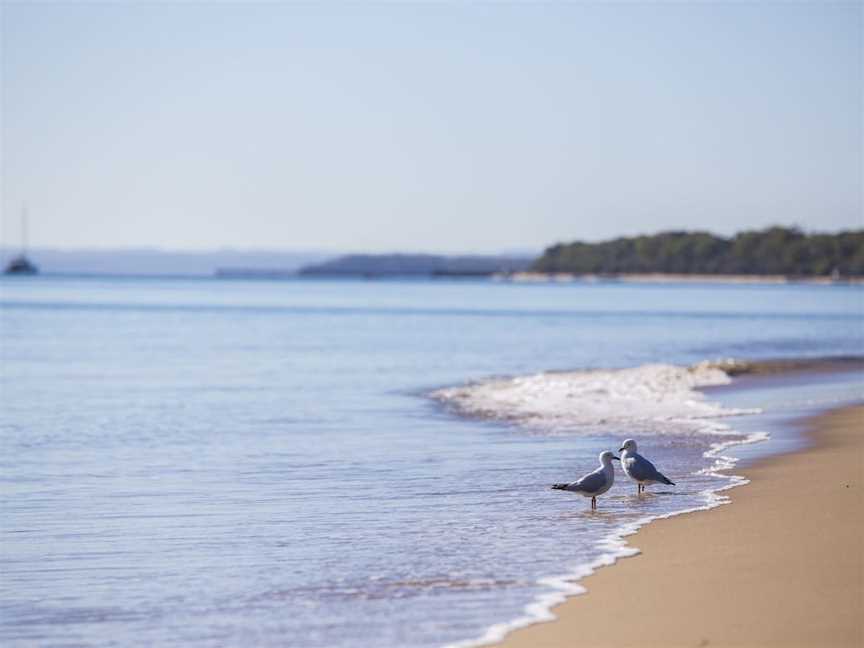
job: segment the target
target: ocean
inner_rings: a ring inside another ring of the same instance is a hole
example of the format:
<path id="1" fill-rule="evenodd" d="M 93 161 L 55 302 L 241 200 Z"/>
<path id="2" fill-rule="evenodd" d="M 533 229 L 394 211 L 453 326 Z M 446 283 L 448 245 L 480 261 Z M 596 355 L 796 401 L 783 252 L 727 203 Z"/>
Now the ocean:
<path id="1" fill-rule="evenodd" d="M 0 514 L 0 641 L 5 646 L 296 646 L 305 648 L 466 646 L 495 639 L 510 628 L 548 618 L 550 605 L 579 590 L 578 577 L 629 552 L 622 537 L 652 519 L 723 503 L 725 489 L 742 481 L 717 470 L 806 443 L 790 422 L 809 412 L 864 399 L 860 363 L 847 370 L 760 379 L 733 375 L 731 360 L 860 357 L 864 348 L 864 288 L 853 286 L 577 283 L 524 285 L 475 280 L 287 280 L 167 279 L 45 276 L 0 279 L 0 398 Z M 601 450 L 615 450 L 630 436 L 677 486 L 652 486 L 642 498 L 618 469 L 615 485 L 592 513 L 587 499 L 548 489 L 594 469 Z"/>

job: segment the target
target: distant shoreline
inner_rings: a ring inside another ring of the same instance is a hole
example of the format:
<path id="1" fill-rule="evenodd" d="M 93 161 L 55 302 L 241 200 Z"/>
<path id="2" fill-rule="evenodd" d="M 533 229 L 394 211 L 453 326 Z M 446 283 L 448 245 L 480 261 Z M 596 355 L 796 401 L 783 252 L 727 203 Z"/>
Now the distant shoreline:
<path id="1" fill-rule="evenodd" d="M 493 280 L 517 283 L 559 283 L 582 282 L 588 283 L 601 282 L 644 283 L 706 283 L 729 284 L 802 284 L 825 285 L 864 284 L 864 277 L 798 276 L 739 274 L 704 274 L 658 273 L 586 274 L 564 273 L 521 272 L 508 274 L 502 273 L 492 275 Z"/>

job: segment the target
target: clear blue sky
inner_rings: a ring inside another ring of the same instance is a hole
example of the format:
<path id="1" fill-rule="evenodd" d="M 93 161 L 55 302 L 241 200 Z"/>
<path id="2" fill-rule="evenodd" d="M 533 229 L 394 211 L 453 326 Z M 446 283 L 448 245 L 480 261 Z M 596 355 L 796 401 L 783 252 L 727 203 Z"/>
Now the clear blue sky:
<path id="1" fill-rule="evenodd" d="M 493 251 L 677 228 L 701 228 L 723 233 L 778 223 L 825 231 L 862 225 L 862 4 L 850 3 L 580 4 L 289 4 L 116 2 L 104 4 L 4 4 L 2 89 L 4 242 L 17 242 L 20 204 L 30 205 L 32 244 L 65 247 L 160 246 L 174 248 L 310 248 L 336 250 Z"/>

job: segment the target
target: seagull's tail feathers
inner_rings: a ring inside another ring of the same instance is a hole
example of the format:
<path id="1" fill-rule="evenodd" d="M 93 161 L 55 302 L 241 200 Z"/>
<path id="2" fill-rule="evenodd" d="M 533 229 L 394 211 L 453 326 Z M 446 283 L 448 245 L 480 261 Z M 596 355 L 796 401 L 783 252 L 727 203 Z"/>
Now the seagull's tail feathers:
<path id="1" fill-rule="evenodd" d="M 553 484 L 551 488 L 554 490 L 566 490 L 569 485 L 568 483 L 555 483 L 557 484 Z"/>
<path id="2" fill-rule="evenodd" d="M 659 473 L 662 483 L 666 484 L 667 485 L 675 485 L 675 483 L 673 482 L 664 475 L 661 473 Z"/>

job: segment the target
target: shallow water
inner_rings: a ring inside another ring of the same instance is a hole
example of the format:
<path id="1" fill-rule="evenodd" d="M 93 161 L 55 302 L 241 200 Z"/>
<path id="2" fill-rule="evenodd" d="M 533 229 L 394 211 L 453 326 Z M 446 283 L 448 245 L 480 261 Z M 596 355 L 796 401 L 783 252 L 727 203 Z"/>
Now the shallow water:
<path id="1" fill-rule="evenodd" d="M 859 354 L 864 346 L 864 290 L 846 286 L 749 286 L 515 285 L 468 281 L 272 281 L 39 278 L 0 281 L 2 340 L 2 492 L 0 641 L 5 645 L 253 645 L 355 646 L 436 646 L 483 636 L 491 625 L 526 616 L 525 606 L 571 587 L 545 578 L 575 573 L 610 550 L 596 544 L 629 522 L 707 504 L 706 491 L 726 482 L 702 471 L 715 461 L 702 456 L 712 443 L 729 439 L 725 424 L 748 434 L 761 431 L 759 417 L 711 419 L 711 430 L 695 422 L 673 434 L 634 400 L 628 417 L 532 426 L 460 417 L 429 396 L 431 392 L 493 377 L 531 375 L 547 370 L 617 369 L 659 363 L 685 366 L 721 356 L 755 358 Z M 597 453 L 636 433 L 643 448 L 677 484 L 637 499 L 633 485 L 619 481 L 592 515 L 585 501 L 547 488 L 595 467 Z M 726 408 L 768 407 L 773 412 L 793 411 L 793 403 L 717 393 Z M 855 397 L 858 381 L 852 377 L 819 401 Z"/>

